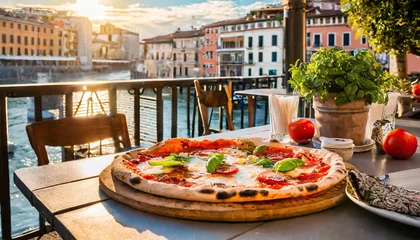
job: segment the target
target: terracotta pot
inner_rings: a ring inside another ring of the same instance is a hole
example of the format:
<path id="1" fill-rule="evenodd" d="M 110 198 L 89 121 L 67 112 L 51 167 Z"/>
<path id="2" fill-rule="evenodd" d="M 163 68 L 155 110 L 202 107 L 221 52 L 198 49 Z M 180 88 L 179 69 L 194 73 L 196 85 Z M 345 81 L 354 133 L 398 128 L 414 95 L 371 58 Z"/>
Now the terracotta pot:
<path id="1" fill-rule="evenodd" d="M 316 126 L 320 135 L 320 136 L 336 138 L 343 138 L 352 139 L 356 146 L 363 145 L 365 140 L 365 134 L 368 118 L 370 106 L 365 99 L 355 101 L 342 105 L 336 106 L 334 98 L 337 94 L 330 94 L 328 99 L 321 101 L 318 96 L 314 96 L 313 107 L 315 111 Z"/>

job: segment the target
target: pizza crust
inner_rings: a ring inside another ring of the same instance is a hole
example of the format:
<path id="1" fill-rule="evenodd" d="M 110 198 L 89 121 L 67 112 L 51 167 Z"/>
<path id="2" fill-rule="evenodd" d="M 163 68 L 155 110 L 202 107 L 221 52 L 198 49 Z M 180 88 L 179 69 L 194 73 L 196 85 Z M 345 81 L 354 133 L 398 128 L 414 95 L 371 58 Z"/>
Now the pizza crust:
<path id="1" fill-rule="evenodd" d="M 308 183 L 297 185 L 289 185 L 277 190 L 269 188 L 246 188 L 242 187 L 222 188 L 209 185 L 207 186 L 184 187 L 173 184 L 168 184 L 144 179 L 139 176 L 123 166 L 124 161 L 136 158 L 138 151 L 132 151 L 115 158 L 111 165 L 112 175 L 125 183 L 138 190 L 152 194 L 166 197 L 193 201 L 208 202 L 238 202 L 261 201 L 286 198 L 293 198 L 311 195 L 325 190 L 330 188 L 344 179 L 346 172 L 344 161 L 338 154 L 322 149 L 307 149 L 310 153 L 318 156 L 322 156 L 324 162 L 328 163 L 331 167 L 327 175 L 322 178 L 319 182 L 313 183 Z M 165 146 L 165 142 L 162 142 L 149 149 L 154 151 Z M 262 143 L 267 144 L 263 139 L 249 139 L 257 145 Z M 279 143 L 268 143 L 272 146 L 280 146 Z M 296 150 L 296 147 L 290 147 Z"/>

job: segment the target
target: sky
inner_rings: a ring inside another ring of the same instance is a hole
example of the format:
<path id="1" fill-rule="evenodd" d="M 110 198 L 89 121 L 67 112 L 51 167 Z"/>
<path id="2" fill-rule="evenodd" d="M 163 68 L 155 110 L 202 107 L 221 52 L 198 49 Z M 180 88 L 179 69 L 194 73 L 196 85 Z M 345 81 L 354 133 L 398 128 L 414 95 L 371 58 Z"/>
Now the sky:
<path id="1" fill-rule="evenodd" d="M 87 16 L 92 21 L 94 30 L 99 29 L 99 25 L 109 22 L 123 28 L 140 34 L 140 39 L 143 39 L 173 32 L 178 28 L 182 30 L 190 30 L 192 26 L 198 28 L 202 25 L 218 21 L 237 18 L 245 16 L 249 11 L 263 7 L 271 3 L 276 3 L 280 1 L 276 0 L 259 0 L 255 1 L 249 0 L 0 0 L 0 6 L 6 7 L 29 6 L 33 6 L 54 8 L 62 10 L 72 10 L 80 15 Z"/>

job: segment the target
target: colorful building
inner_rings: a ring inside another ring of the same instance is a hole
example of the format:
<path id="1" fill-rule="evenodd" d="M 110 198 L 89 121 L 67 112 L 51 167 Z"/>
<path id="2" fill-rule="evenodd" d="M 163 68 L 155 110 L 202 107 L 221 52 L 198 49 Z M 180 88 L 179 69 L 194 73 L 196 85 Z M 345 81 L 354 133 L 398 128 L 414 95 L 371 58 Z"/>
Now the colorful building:
<path id="1" fill-rule="evenodd" d="M 88 19 L 83 17 L 59 17 L 50 12 L 48 16 L 40 15 L 26 14 L 26 11 L 11 12 L 0 9 L 0 60 L 3 65 L 41 65 L 76 64 L 90 67 L 92 64 L 92 53 L 91 49 L 92 43 L 92 37 L 91 33 L 92 25 Z"/>
<path id="2" fill-rule="evenodd" d="M 218 59 L 218 70 L 219 76 L 250 76 L 273 75 L 283 75 L 284 37 L 284 30 L 282 25 L 283 13 L 283 9 L 275 6 L 253 11 L 246 17 L 234 20 L 220 22 L 213 24 L 219 27 L 219 45 L 217 49 Z"/>
<path id="3" fill-rule="evenodd" d="M 173 74 L 174 78 L 179 78 L 198 77 L 203 75 L 200 72 L 200 66 L 199 57 L 202 53 L 205 40 L 204 39 L 205 34 L 202 30 L 198 30 L 194 29 L 189 31 L 182 31 L 181 32 L 179 28 L 175 33 L 172 34 L 173 40 L 173 63 L 174 61 L 173 70 Z"/>
<path id="4" fill-rule="evenodd" d="M 145 71 L 150 78 L 180 78 L 197 77 L 201 76 L 200 61 L 200 55 L 202 55 L 204 43 L 204 31 L 195 29 L 188 31 L 182 31 L 179 29 L 173 33 L 148 39 L 144 39 L 144 43 L 141 44 L 144 51 L 144 65 Z"/>
<path id="5" fill-rule="evenodd" d="M 112 24 L 108 23 L 100 26 L 100 33 L 93 33 L 93 55 L 94 59 L 122 60 L 135 60 L 139 59 L 139 34 L 126 30 L 119 28 Z"/>
<path id="6" fill-rule="evenodd" d="M 63 56 L 63 43 L 64 37 L 63 33 L 64 29 L 52 24 L 46 23 L 38 23 L 18 18 L 0 15 L 0 34 L 1 38 L 0 43 L 0 54 L 10 56 Z"/>
<path id="7" fill-rule="evenodd" d="M 201 77 L 213 77 L 218 76 L 217 65 L 217 47 L 219 44 L 218 40 L 219 36 L 219 29 L 217 23 L 214 24 L 206 25 L 201 28 L 205 32 L 204 39 L 204 45 L 202 49 L 202 53 L 199 57 L 200 67 Z"/>
<path id="8" fill-rule="evenodd" d="M 149 39 L 145 39 L 142 45 L 141 43 L 143 51 L 140 56 L 144 59 L 144 70 L 149 78 L 174 78 L 173 71 L 173 56 L 172 58 L 173 50 L 173 42 L 172 33 L 167 35 L 159 36 Z"/>
<path id="9" fill-rule="evenodd" d="M 356 37 L 356 32 L 350 28 L 347 17 L 339 10 L 324 10 L 317 8 L 313 8 L 308 12 L 307 21 L 307 36 L 306 40 L 307 50 L 307 61 L 309 61 L 312 54 L 317 51 L 322 47 L 334 47 L 336 46 L 341 47 L 353 55 L 358 51 L 369 48 L 368 42 L 366 37 L 362 36 L 359 38 Z"/>

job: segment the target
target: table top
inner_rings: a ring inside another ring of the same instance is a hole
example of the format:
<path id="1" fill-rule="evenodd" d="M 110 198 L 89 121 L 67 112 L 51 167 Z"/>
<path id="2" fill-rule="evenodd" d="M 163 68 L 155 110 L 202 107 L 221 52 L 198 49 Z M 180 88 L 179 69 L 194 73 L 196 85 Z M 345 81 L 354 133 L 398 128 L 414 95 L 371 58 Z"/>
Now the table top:
<path id="1" fill-rule="evenodd" d="M 318 213 L 300 217 L 264 222 L 242 223 L 225 223 L 184 220 L 150 214 L 136 210 L 112 200 L 99 189 L 98 175 L 113 159 L 114 155 L 110 155 L 90 159 L 68 162 L 52 165 L 15 170 L 14 180 L 17 186 L 33 205 L 53 226 L 64 239 L 257 239 L 326 239 L 418 239 L 419 229 L 383 218 L 361 208 L 349 201 L 337 207 Z M 378 176 L 384 173 L 397 172 L 390 175 L 393 183 L 404 181 L 404 177 L 407 173 L 397 171 L 409 170 L 411 175 L 420 175 L 420 146 L 415 155 L 407 160 L 394 160 L 384 155 L 378 155 L 374 149 L 370 152 L 354 154 L 350 162 L 361 171 L 370 173 Z M 205 138 L 230 137 L 244 137 L 248 136 L 268 138 L 270 134 L 269 125 L 201 137 Z M 408 120 L 402 127 L 415 131 L 416 136 L 420 136 L 420 128 L 414 128 L 417 124 Z M 402 122 L 397 120 L 398 125 Z"/>
<path id="2" fill-rule="evenodd" d="M 267 97 L 271 95 L 271 94 L 280 95 L 287 95 L 286 89 L 249 89 L 245 90 L 235 91 L 235 95 L 250 96 L 262 96 Z"/>

